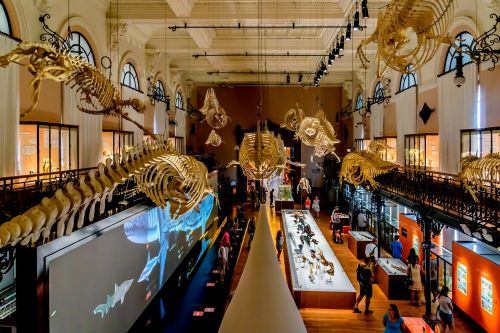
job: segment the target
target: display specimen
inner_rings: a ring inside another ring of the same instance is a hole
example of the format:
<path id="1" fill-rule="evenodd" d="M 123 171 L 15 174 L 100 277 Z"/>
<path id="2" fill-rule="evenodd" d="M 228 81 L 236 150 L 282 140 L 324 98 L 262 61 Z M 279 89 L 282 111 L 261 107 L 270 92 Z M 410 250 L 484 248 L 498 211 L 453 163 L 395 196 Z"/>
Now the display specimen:
<path id="1" fill-rule="evenodd" d="M 462 170 L 459 175 L 465 187 L 470 193 L 475 201 L 478 202 L 477 192 L 474 188 L 486 190 L 490 187 L 495 188 L 500 187 L 500 153 L 492 153 L 480 158 L 473 156 L 468 156 L 461 159 L 461 164 Z"/>
<path id="2" fill-rule="evenodd" d="M 42 235 L 43 242 L 70 234 L 74 231 L 75 223 L 78 229 L 82 227 L 87 213 L 89 221 L 93 221 L 96 215 L 104 213 L 106 202 L 110 202 L 114 191 L 118 185 L 135 178 L 138 184 L 138 188 L 159 206 L 163 208 L 170 202 L 170 213 L 175 217 L 179 216 L 196 207 L 205 195 L 213 191 L 207 180 L 208 174 L 206 167 L 192 157 L 179 154 L 166 144 L 155 141 L 145 143 L 125 152 L 123 156 L 115 155 L 113 160 L 107 158 L 106 165 L 99 163 L 97 170 L 91 169 L 87 175 L 80 176 L 78 185 L 74 186 L 72 182 L 67 183 L 64 190 L 58 189 L 53 197 L 42 199 L 41 203 L 0 226 L 0 247 L 19 244 L 23 245 L 36 244 Z M 96 204 L 100 208 L 97 213 Z"/>
<path id="3" fill-rule="evenodd" d="M 220 105 L 213 88 L 209 88 L 206 93 L 204 102 L 203 106 L 199 110 L 201 114 L 205 117 L 202 121 L 206 121 L 211 128 L 215 129 L 219 129 L 225 127 L 229 118 L 226 114 L 225 109 Z M 206 144 L 210 144 L 214 146 L 220 145 L 221 141 L 220 137 L 213 129 L 206 142 Z"/>
<path id="4" fill-rule="evenodd" d="M 376 63 L 377 63 L 377 76 L 381 78 L 386 67 L 381 70 L 381 60 L 387 66 L 401 73 L 409 73 L 419 69 L 434 57 L 442 43 L 452 44 L 452 40 L 446 33 L 454 14 L 454 0 L 392 0 L 383 11 L 379 13 L 375 30 L 369 38 L 361 42 L 358 48 L 358 56 L 366 69 L 369 61 L 363 52 L 363 48 L 372 42 L 377 43 Z"/>
<path id="5" fill-rule="evenodd" d="M 59 49 L 48 43 L 40 42 L 23 42 L 10 52 L 0 57 L 0 67 L 6 68 L 12 62 L 26 67 L 33 76 L 31 82 L 33 105 L 20 116 L 22 117 L 35 109 L 38 103 L 43 80 L 49 79 L 58 82 L 63 82 L 76 89 L 78 109 L 83 112 L 96 115 L 105 115 L 120 116 L 133 123 L 147 134 L 154 138 L 156 137 L 143 126 L 129 117 L 127 113 L 122 111 L 124 107 L 131 107 L 141 114 L 145 111 L 145 105 L 142 100 L 135 98 L 122 100 L 117 89 L 105 75 L 85 60 L 73 54 L 68 50 Z"/>

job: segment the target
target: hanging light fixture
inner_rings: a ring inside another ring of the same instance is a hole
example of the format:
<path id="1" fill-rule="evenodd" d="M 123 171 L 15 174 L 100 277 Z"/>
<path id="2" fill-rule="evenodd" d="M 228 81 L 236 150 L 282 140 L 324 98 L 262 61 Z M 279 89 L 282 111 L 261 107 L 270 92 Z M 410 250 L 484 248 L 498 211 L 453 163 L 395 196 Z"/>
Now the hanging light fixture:
<path id="1" fill-rule="evenodd" d="M 298 77 L 298 82 L 299 84 L 302 83 L 303 75 L 304 74 L 299 74 Z"/>
<path id="2" fill-rule="evenodd" d="M 347 41 L 351 40 L 351 31 L 352 27 L 350 22 L 348 20 L 348 23 L 346 27 L 346 29 L 345 40 Z"/>
<path id="3" fill-rule="evenodd" d="M 330 66 L 333 64 L 335 55 L 331 53 L 330 53 L 328 57 L 328 67 L 332 67 Z"/>
<path id="4" fill-rule="evenodd" d="M 287 84 L 290 84 L 290 74 L 287 74 L 286 81 Z"/>
<path id="5" fill-rule="evenodd" d="M 465 78 L 463 72 L 463 59 L 462 52 L 460 49 L 457 56 L 455 56 L 456 62 L 456 74 L 454 78 L 454 83 L 455 83 L 457 87 L 459 87 L 465 83 Z"/>
<path id="6" fill-rule="evenodd" d="M 356 11 L 354 15 L 353 28 L 356 31 L 360 30 L 360 16 L 357 3 L 356 1 L 355 7 Z"/>
<path id="7" fill-rule="evenodd" d="M 367 0 L 362 0 L 361 3 L 362 15 L 363 19 L 369 18 L 368 8 L 367 4 Z"/>
<path id="8" fill-rule="evenodd" d="M 343 51 L 344 49 L 345 40 L 344 35 L 341 35 L 340 39 L 339 48 L 340 51 Z"/>

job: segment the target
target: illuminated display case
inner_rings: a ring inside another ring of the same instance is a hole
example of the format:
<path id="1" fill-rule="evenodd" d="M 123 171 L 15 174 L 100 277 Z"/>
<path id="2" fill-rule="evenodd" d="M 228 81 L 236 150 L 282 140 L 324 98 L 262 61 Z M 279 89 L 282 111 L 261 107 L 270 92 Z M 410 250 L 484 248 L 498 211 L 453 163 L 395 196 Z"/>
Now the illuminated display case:
<path id="1" fill-rule="evenodd" d="M 359 152 L 359 151 L 366 150 L 371 141 L 370 139 L 355 139 L 355 143 L 354 144 L 355 150 Z"/>
<path id="2" fill-rule="evenodd" d="M 19 174 L 25 175 L 45 173 L 78 169 L 79 165 L 78 156 L 78 141 L 79 139 L 78 126 L 37 122 L 21 122 L 19 131 L 20 153 Z"/>
<path id="3" fill-rule="evenodd" d="M 354 305 L 355 295 L 355 290 L 340 263 L 311 214 L 305 210 L 282 210 L 282 216 L 285 236 L 286 258 L 286 267 L 289 284 L 297 304 L 300 307 L 340 308 L 349 309 Z"/>
<path id="4" fill-rule="evenodd" d="M 390 147 L 384 151 L 379 152 L 380 158 L 385 161 L 396 163 L 397 155 L 397 138 L 395 137 L 380 137 L 373 140 L 376 142 L 382 142 L 385 144 Z"/>
<path id="5" fill-rule="evenodd" d="M 278 200 L 285 201 L 293 201 L 292 192 L 292 186 L 290 185 L 280 185 L 279 184 L 278 189 L 279 187 Z"/>
<path id="6" fill-rule="evenodd" d="M 409 292 L 407 288 L 405 288 L 404 283 L 407 273 L 407 266 L 401 259 L 387 258 L 379 258 L 377 261 L 378 265 L 375 272 L 376 283 L 389 300 L 396 299 L 407 299 Z"/>
<path id="7" fill-rule="evenodd" d="M 349 231 L 348 244 L 349 248 L 356 258 L 361 259 L 365 257 L 365 248 L 368 243 L 375 237 L 367 231 Z"/>
<path id="8" fill-rule="evenodd" d="M 134 133 L 129 131 L 107 130 L 103 130 L 102 135 L 103 156 L 103 160 L 109 158 L 113 158 L 113 154 L 121 154 L 124 149 L 128 149 L 134 146 Z"/>
<path id="9" fill-rule="evenodd" d="M 461 130 L 461 156 L 464 157 L 469 156 L 473 156 L 482 157 L 488 154 L 493 153 L 500 152 L 500 127 L 495 127 L 493 128 L 477 129 L 473 129 Z"/>
<path id="10" fill-rule="evenodd" d="M 405 135 L 405 167 L 436 170 L 439 168 L 439 136 L 436 134 L 416 134 L 414 135 Z"/>
<path id="11" fill-rule="evenodd" d="M 458 263 L 457 268 L 457 289 L 460 291 L 465 295 L 467 295 L 467 267 L 461 263 Z"/>
<path id="12" fill-rule="evenodd" d="M 485 278 L 486 277 L 481 276 L 481 307 L 486 311 L 491 314 L 493 314 L 493 287 L 492 282 Z"/>

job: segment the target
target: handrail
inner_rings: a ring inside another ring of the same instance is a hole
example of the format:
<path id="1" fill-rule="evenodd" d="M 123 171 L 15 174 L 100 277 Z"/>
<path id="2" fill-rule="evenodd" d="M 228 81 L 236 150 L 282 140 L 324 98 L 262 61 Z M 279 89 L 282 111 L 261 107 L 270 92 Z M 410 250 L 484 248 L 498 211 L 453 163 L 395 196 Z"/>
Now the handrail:
<path id="1" fill-rule="evenodd" d="M 21 175 L 2 177 L 0 179 L 0 183 L 5 181 L 7 180 L 11 180 L 25 178 L 32 178 L 36 176 L 37 180 L 41 177 L 54 175 L 58 175 L 66 173 L 76 172 L 80 174 L 83 172 L 87 172 L 93 169 L 98 169 L 95 167 L 88 167 L 90 168 L 85 168 L 75 169 L 65 170 L 55 171 L 47 173 L 41 173 L 35 174 Z M 50 179 L 54 179 L 51 177 L 47 178 Z M 29 180 L 24 180 L 27 181 Z"/>

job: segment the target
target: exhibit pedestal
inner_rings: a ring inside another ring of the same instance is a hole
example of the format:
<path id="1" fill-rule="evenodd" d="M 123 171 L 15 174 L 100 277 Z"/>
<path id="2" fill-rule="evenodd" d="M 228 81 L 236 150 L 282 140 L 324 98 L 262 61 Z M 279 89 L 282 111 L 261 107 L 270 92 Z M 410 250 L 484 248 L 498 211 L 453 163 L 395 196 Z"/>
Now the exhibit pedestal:
<path id="1" fill-rule="evenodd" d="M 349 248 L 356 258 L 361 259 L 365 258 L 365 249 L 366 245 L 370 242 L 373 237 L 369 232 L 365 231 L 349 231 L 348 242 L 348 246 Z"/>
<path id="2" fill-rule="evenodd" d="M 294 209 L 294 201 L 292 200 L 276 200 L 275 203 L 275 212 L 280 212 L 285 209 Z"/>
<path id="3" fill-rule="evenodd" d="M 396 300 L 409 299 L 410 294 L 408 289 L 404 285 L 406 277 L 406 271 L 405 273 L 406 265 L 400 259 L 386 258 L 378 258 L 378 265 L 375 274 L 375 278 L 379 287 L 389 300 Z"/>
<path id="4" fill-rule="evenodd" d="M 285 266 L 288 285 L 298 307 L 319 308 L 352 309 L 355 302 L 356 292 L 353 286 L 317 224 L 311 214 L 305 210 L 282 210 L 282 217 L 285 240 L 284 244 Z"/>

